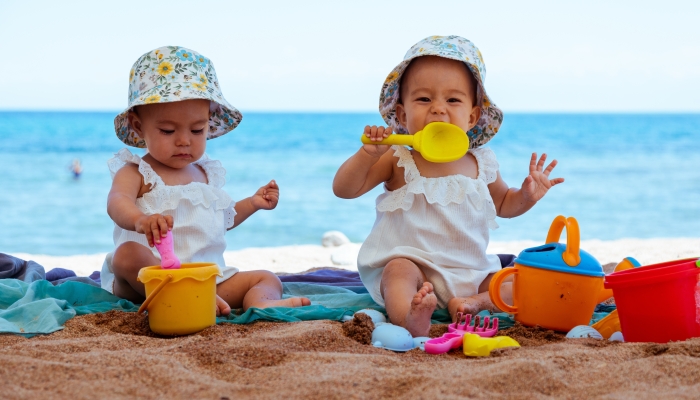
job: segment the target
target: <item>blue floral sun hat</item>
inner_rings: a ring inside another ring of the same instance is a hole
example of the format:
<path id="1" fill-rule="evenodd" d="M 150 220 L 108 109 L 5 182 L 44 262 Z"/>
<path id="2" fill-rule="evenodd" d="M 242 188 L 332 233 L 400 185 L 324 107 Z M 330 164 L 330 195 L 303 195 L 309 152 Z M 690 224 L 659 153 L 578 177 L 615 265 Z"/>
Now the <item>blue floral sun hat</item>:
<path id="1" fill-rule="evenodd" d="M 436 56 L 464 62 L 472 73 L 478 83 L 477 94 L 477 101 L 481 101 L 481 117 L 475 126 L 467 133 L 470 140 L 470 148 L 475 148 L 484 145 L 497 133 L 503 120 L 503 113 L 491 100 L 487 95 L 484 86 L 484 82 L 486 71 L 482 56 L 477 47 L 470 41 L 458 36 L 432 36 L 422 40 L 410 48 L 399 65 L 393 69 L 384 82 L 380 95 L 379 110 L 386 123 L 398 133 L 408 133 L 407 128 L 400 124 L 396 116 L 396 105 L 400 96 L 399 85 L 403 74 L 412 60 L 422 56 Z"/>
<path id="2" fill-rule="evenodd" d="M 213 64 L 210 60 L 202 55 L 188 49 L 176 46 L 164 46 L 142 55 L 134 64 L 129 74 L 129 86 L 128 107 L 114 119 L 116 135 L 127 145 L 142 148 L 146 147 L 144 140 L 132 129 L 128 121 L 128 113 L 133 107 L 145 104 L 173 102 L 194 99 L 206 99 L 212 102 L 208 139 L 219 137 L 233 130 L 242 120 L 242 114 L 227 102 L 222 94 Z"/>

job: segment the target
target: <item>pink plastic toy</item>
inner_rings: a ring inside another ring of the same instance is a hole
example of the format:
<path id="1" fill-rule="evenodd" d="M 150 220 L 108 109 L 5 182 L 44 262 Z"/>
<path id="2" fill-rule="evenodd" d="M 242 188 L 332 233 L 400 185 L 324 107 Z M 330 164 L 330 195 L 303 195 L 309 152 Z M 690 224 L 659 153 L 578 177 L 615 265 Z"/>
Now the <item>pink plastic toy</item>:
<path id="1" fill-rule="evenodd" d="M 175 256 L 173 239 L 171 230 L 170 232 L 169 230 L 165 238 L 161 238 L 161 244 L 155 243 L 155 246 L 161 257 L 161 269 L 178 269 L 181 267 L 181 263 L 176 254 Z"/>
<path id="2" fill-rule="evenodd" d="M 474 317 L 474 325 L 470 325 L 472 317 L 471 313 L 463 317 L 462 313 L 458 313 L 456 322 L 448 325 L 448 332 L 441 337 L 428 340 L 424 346 L 425 352 L 431 354 L 440 354 L 448 352 L 449 350 L 461 347 L 463 342 L 463 337 L 465 333 L 470 333 L 478 335 L 482 337 L 492 337 L 498 332 L 498 318 L 494 318 L 484 317 L 484 324 L 480 326 L 480 316 Z M 488 325 L 491 321 L 491 326 Z"/>
<path id="3" fill-rule="evenodd" d="M 474 316 L 475 323 L 470 326 L 472 315 L 468 314 L 464 316 L 460 313 L 458 313 L 457 322 L 448 325 L 448 333 L 473 333 L 483 337 L 492 337 L 498 332 L 498 318 L 483 317 L 483 326 L 480 322 L 480 316 Z M 491 326 L 489 328 L 489 322 L 491 322 Z"/>
<path id="4" fill-rule="evenodd" d="M 425 352 L 429 354 L 442 354 L 448 352 L 449 350 L 458 348 L 462 346 L 463 337 L 464 333 L 450 332 L 446 332 L 442 337 L 438 338 L 434 338 L 429 340 L 425 342 L 424 347 Z"/>

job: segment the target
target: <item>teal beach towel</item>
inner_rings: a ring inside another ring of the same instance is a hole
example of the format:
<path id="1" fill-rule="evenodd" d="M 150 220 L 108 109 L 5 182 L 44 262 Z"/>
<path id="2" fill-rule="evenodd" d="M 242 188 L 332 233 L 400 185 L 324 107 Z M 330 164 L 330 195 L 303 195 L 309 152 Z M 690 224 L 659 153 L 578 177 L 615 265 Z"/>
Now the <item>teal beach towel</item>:
<path id="1" fill-rule="evenodd" d="M 45 280 L 40 280 L 29 283 L 14 279 L 0 279 L 0 333 L 11 333 L 30 337 L 40 334 L 48 334 L 62 329 L 65 322 L 76 315 L 107 312 L 113 310 L 128 312 L 137 312 L 138 305 L 117 297 L 100 288 L 80 282 L 66 282 L 56 286 Z M 311 300 L 312 306 L 296 308 L 281 307 L 262 309 L 251 308 L 245 312 L 217 318 L 217 323 L 247 324 L 256 321 L 296 322 L 314 320 L 330 320 L 339 321 L 363 308 L 372 308 L 385 313 L 385 310 L 374 302 L 368 293 L 358 293 L 355 287 L 348 288 L 307 283 L 292 282 L 284 284 L 284 297 L 303 296 Z M 432 319 L 433 323 L 451 323 L 447 309 L 434 312 Z M 498 318 L 500 328 L 512 327 L 513 321 L 510 315 L 503 313 L 492 314 Z M 478 314 L 484 316 L 490 315 L 486 310 Z M 606 313 L 599 313 L 595 319 L 601 318 Z"/>
<path id="2" fill-rule="evenodd" d="M 104 290 L 88 284 L 77 282 L 66 282 L 56 287 L 46 280 L 39 280 L 29 283 L 14 279 L 1 279 L 0 284 L 0 333 L 12 333 L 30 337 L 40 334 L 47 334 L 62 329 L 65 322 L 74 316 L 115 310 L 124 311 L 138 311 L 138 306 L 126 300 L 118 298 Z"/>

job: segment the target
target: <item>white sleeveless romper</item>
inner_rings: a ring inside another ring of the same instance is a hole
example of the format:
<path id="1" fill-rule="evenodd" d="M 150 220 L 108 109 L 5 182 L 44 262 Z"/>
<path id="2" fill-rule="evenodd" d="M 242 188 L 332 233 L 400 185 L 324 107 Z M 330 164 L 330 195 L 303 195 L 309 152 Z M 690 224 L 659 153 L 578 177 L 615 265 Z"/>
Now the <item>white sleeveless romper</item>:
<path id="1" fill-rule="evenodd" d="M 236 213 L 234 207 L 235 203 L 222 188 L 225 183 L 225 170 L 219 161 L 209 159 L 206 154 L 195 163 L 205 171 L 209 183 L 193 182 L 185 185 L 167 186 L 148 163 L 126 149 L 122 149 L 107 163 L 113 179 L 118 170 L 128 163 L 136 164 L 146 184 L 152 185 L 151 190 L 136 200 L 137 208 L 147 215 L 159 213 L 173 216 L 174 221 L 173 232 L 175 253 L 182 263 L 197 262 L 211 262 L 217 264 L 223 277 L 217 277 L 217 284 L 233 276 L 239 269 L 226 266 L 223 255 L 226 248 L 225 234 L 227 229 L 233 226 Z M 146 236 L 133 231 L 123 229 L 115 224 L 113 236 L 115 247 L 127 241 L 137 242 L 148 248 Z M 114 275 L 111 266 L 112 252 L 106 258 L 101 271 L 101 288 L 113 293 Z M 154 246 L 151 250 L 156 258 L 161 258 Z"/>
<path id="2" fill-rule="evenodd" d="M 477 294 L 479 286 L 488 275 L 502 269 L 498 256 L 485 254 L 489 239 L 489 229 L 496 229 L 496 210 L 487 185 L 497 179 L 498 163 L 492 149 L 479 147 L 468 152 L 476 158 L 478 166 L 478 177 L 474 179 L 459 174 L 436 178 L 421 177 L 410 150 L 401 146 L 391 146 L 398 158 L 398 166 L 404 168 L 405 186 L 393 191 L 386 190 L 376 200 L 377 216 L 372 231 L 361 247 L 358 257 L 358 269 L 362 280 L 375 302 L 384 306 L 380 288 L 383 269 L 391 259 L 405 258 L 415 262 L 433 285 L 439 308 L 446 308 L 449 300 L 454 297 L 465 297 Z"/>

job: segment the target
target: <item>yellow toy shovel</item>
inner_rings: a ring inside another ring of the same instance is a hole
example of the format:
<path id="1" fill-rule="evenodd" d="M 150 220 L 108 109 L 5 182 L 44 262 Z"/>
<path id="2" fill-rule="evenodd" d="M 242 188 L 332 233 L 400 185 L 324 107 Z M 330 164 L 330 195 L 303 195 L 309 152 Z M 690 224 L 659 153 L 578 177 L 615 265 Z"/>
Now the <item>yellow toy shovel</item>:
<path id="1" fill-rule="evenodd" d="M 519 348 L 520 344 L 513 339 L 507 336 L 500 336 L 485 338 L 483 338 L 476 334 L 469 333 L 465 333 L 463 340 L 463 351 L 466 356 L 479 357 L 489 356 L 492 350 L 499 348 L 505 348 L 510 347 Z"/>
<path id="2" fill-rule="evenodd" d="M 423 130 L 417 132 L 413 135 L 393 134 L 381 141 L 373 141 L 368 137 L 363 134 L 361 138 L 362 143 L 366 144 L 383 145 L 404 145 L 411 146 L 430 162 L 441 163 L 456 161 L 465 155 L 469 148 L 469 139 L 466 133 L 462 129 L 455 125 L 443 122 L 434 122 L 425 126 Z"/>

